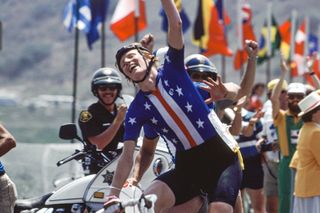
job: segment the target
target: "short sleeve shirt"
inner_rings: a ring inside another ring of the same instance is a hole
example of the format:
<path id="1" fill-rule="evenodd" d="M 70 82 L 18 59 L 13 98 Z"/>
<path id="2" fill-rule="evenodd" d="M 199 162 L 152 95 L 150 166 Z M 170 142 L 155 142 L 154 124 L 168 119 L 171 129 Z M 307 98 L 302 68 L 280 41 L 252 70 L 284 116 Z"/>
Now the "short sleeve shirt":
<path id="1" fill-rule="evenodd" d="M 85 110 L 80 113 L 79 122 L 80 129 L 81 129 L 84 140 L 89 143 L 88 137 L 93 137 L 98 135 L 105 131 L 112 123 L 116 116 L 117 112 L 116 110 L 114 114 L 106 110 L 104 106 L 99 102 L 93 104 L 88 107 L 88 110 Z M 124 130 L 124 126 L 122 125 L 111 142 L 111 143 L 106 146 L 103 151 L 114 151 L 117 147 L 118 143 L 122 141 L 123 139 Z"/>

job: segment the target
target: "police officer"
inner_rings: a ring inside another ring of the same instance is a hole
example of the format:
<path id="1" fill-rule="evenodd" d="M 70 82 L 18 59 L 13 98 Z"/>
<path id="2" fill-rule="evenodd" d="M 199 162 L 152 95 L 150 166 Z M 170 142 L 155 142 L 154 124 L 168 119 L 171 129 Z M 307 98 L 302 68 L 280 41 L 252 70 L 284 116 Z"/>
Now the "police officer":
<path id="1" fill-rule="evenodd" d="M 97 149 L 102 150 L 105 154 L 109 155 L 109 151 L 113 151 L 117 149 L 118 143 L 122 140 L 124 129 L 123 123 L 127 109 L 126 104 L 121 104 L 117 105 L 115 101 L 120 96 L 122 88 L 121 79 L 120 75 L 115 69 L 109 68 L 99 68 L 93 75 L 91 83 L 91 90 L 93 95 L 97 97 L 98 101 L 90 105 L 87 110 L 83 110 L 80 114 L 79 119 L 79 125 L 81 129 L 83 137 L 90 147 L 90 144 L 95 145 Z M 96 173 L 102 168 L 97 165 L 90 165 L 90 173 Z"/>

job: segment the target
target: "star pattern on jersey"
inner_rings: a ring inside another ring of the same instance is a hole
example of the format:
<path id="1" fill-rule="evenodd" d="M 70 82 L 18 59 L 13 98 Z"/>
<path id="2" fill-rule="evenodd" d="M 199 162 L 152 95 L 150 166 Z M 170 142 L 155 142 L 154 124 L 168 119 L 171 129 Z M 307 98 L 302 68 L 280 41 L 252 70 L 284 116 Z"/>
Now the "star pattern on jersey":
<path id="1" fill-rule="evenodd" d="M 135 117 L 133 118 L 129 117 L 129 119 L 128 124 L 129 122 L 132 126 L 135 122 L 136 124 L 136 118 Z"/>
<path id="2" fill-rule="evenodd" d="M 157 125 L 158 121 L 158 119 L 157 121 L 155 117 L 154 116 L 151 120 L 152 123 L 156 125 Z"/>
<path id="3" fill-rule="evenodd" d="M 183 96 L 182 88 L 180 88 L 177 84 L 177 89 L 175 90 L 178 94 L 179 98 L 181 96 Z"/>
<path id="4" fill-rule="evenodd" d="M 165 133 L 168 133 L 169 130 L 165 128 L 164 128 L 161 130 Z"/>
<path id="5" fill-rule="evenodd" d="M 171 61 L 168 55 L 165 56 L 165 60 L 167 63 L 171 63 Z"/>
<path id="6" fill-rule="evenodd" d="M 145 110 L 151 110 L 151 107 L 150 109 L 151 105 L 146 102 L 145 101 L 144 108 L 145 106 Z"/>
<path id="7" fill-rule="evenodd" d="M 187 108 L 187 112 L 192 112 L 192 104 L 191 106 L 189 102 L 187 102 L 187 105 L 185 107 Z"/>
<path id="8" fill-rule="evenodd" d="M 169 85 L 168 80 L 164 80 L 164 82 L 165 86 L 169 87 Z"/>
<path id="9" fill-rule="evenodd" d="M 204 128 L 203 124 L 205 123 L 199 119 L 201 118 L 199 118 L 196 122 L 198 126 L 198 128 Z"/>
<path id="10" fill-rule="evenodd" d="M 174 138 L 173 137 L 172 141 L 175 145 L 176 144 L 179 142 Z"/>

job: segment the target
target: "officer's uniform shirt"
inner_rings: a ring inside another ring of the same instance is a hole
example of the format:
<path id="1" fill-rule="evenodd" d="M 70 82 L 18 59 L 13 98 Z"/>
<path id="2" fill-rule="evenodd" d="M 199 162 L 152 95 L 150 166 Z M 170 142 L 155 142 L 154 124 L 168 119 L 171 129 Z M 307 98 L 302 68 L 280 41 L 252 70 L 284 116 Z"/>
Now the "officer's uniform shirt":
<path id="1" fill-rule="evenodd" d="M 100 134 L 106 130 L 112 123 L 116 116 L 117 112 L 117 107 L 115 107 L 115 109 L 114 113 L 111 113 L 99 102 L 93 104 L 88 107 L 88 110 L 85 110 L 80 113 L 79 121 L 79 125 L 81 129 L 84 140 L 89 143 L 88 137 L 91 137 L 96 136 Z M 122 142 L 124 131 L 124 126 L 122 123 L 122 125 L 110 143 L 105 147 L 103 151 L 113 151 L 116 149 L 119 142 Z"/>

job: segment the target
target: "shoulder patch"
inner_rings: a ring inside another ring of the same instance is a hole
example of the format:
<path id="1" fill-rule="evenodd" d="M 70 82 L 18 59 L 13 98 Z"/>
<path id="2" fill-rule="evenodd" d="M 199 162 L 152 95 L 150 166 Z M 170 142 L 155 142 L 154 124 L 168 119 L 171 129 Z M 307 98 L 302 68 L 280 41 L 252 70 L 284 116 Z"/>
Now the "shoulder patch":
<path id="1" fill-rule="evenodd" d="M 80 121 L 83 122 L 88 122 L 92 117 L 91 113 L 89 111 L 85 110 L 86 111 L 82 111 L 80 115 Z"/>

